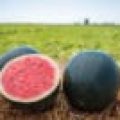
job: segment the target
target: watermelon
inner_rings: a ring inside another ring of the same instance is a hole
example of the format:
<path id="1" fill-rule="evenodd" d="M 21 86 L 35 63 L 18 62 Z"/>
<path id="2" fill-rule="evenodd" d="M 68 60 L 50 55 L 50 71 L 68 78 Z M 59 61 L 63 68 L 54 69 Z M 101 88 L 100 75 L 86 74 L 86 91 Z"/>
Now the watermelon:
<path id="1" fill-rule="evenodd" d="M 23 55 L 9 61 L 3 68 L 1 72 L 2 72 L 2 74 L 0 84 L 0 90 L 2 95 L 10 101 L 17 104 L 17 105 L 30 106 L 34 106 L 39 104 L 42 109 L 46 109 L 48 106 L 52 104 L 57 95 L 57 93 L 59 85 L 59 70 L 57 64 L 49 57 L 45 55 L 41 54 L 26 54 L 28 55 Z"/>
<path id="2" fill-rule="evenodd" d="M 102 52 L 94 51 L 85 51 L 87 52 L 82 52 L 77 54 L 77 55 L 72 58 L 66 67 L 64 73 L 64 82 L 63 86 L 65 94 L 69 103 L 71 106 L 80 110 L 93 111 L 98 111 L 102 110 L 115 100 L 118 87 L 117 85 L 118 83 L 118 69 L 116 64 L 112 57 Z"/>
<path id="3" fill-rule="evenodd" d="M 118 79 L 118 86 L 120 89 L 120 62 L 117 62 L 118 68 L 118 74 L 119 72 Z"/>
<path id="4" fill-rule="evenodd" d="M 15 48 L 11 50 L 2 56 L 0 58 L 0 71 L 8 61 L 16 57 L 27 54 L 33 54 L 37 53 L 37 50 L 36 50 L 31 47 L 27 46 L 23 45 L 25 46 L 21 46 L 17 48 Z"/>

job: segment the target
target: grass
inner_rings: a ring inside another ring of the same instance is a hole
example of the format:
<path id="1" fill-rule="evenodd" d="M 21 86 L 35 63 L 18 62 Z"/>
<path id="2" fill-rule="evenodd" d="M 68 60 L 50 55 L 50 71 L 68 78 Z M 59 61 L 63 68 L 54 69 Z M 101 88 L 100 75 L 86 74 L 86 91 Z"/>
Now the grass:
<path id="1" fill-rule="evenodd" d="M 120 26 L 89 26 L 69 25 L 53 25 L 25 24 L 1 24 L 0 27 L 0 52 L 1 54 L 7 51 L 12 48 L 22 45 L 26 44 L 35 47 L 39 51 L 48 55 L 58 60 L 66 60 L 73 54 L 79 51 L 85 50 L 88 49 L 93 50 L 93 49 L 97 50 L 101 50 L 106 52 L 112 55 L 115 59 L 120 60 L 120 33 Z"/>

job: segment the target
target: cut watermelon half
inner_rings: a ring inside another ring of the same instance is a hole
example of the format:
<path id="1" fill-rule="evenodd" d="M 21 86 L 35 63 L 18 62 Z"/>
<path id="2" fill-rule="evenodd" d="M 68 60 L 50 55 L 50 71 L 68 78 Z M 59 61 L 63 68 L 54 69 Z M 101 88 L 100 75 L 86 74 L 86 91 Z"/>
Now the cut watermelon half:
<path id="1" fill-rule="evenodd" d="M 2 71 L 2 73 L 0 83 L 0 89 L 3 96 L 9 100 L 15 102 L 17 102 L 25 104 L 41 101 L 44 99 L 48 97 L 55 92 L 59 84 L 59 70 L 57 64 L 50 58 L 44 55 L 40 54 L 30 54 L 28 55 L 24 55 L 20 57 L 18 57 L 8 62 L 4 67 Z"/>

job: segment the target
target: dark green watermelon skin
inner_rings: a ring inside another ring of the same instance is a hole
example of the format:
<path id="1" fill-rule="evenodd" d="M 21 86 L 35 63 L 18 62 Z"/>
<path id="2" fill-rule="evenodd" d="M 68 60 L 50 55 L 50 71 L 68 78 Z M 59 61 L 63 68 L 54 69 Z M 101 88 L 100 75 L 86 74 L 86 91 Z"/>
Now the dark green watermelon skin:
<path id="1" fill-rule="evenodd" d="M 64 75 L 64 91 L 68 100 L 69 103 L 74 107 L 81 110 L 94 111 L 98 111 L 103 109 L 109 105 L 109 104 L 115 100 L 116 95 L 118 86 L 117 87 L 118 80 L 117 82 L 118 76 L 118 69 L 113 59 L 109 56 L 101 52 L 92 51 L 90 52 L 83 52 L 77 55 L 70 61 L 65 70 Z"/>
<path id="2" fill-rule="evenodd" d="M 0 58 L 0 69 L 2 69 L 7 62 L 12 59 L 19 56 L 27 54 L 33 54 L 38 53 L 37 50 L 33 49 L 32 47 L 26 46 L 22 46 L 11 50 L 2 56 Z"/>

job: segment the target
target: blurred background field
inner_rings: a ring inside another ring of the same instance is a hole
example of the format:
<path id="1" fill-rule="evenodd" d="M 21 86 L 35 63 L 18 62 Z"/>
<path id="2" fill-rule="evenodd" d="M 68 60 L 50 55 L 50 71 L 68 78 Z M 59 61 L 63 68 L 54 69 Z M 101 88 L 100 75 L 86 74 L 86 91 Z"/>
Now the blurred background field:
<path id="1" fill-rule="evenodd" d="M 85 50 L 89 49 L 90 50 L 96 49 L 94 50 L 101 50 L 106 52 L 112 55 L 115 59 L 120 60 L 120 26 L 114 25 L 64 25 L 51 25 L 31 24 L 0 24 L 0 53 L 2 54 L 7 51 L 8 51 L 12 48 L 22 45 L 30 45 L 34 47 L 39 51 L 48 55 L 59 61 L 63 61 L 68 59 L 71 55 L 79 51 Z"/>
<path id="2" fill-rule="evenodd" d="M 48 55 L 52 57 L 57 61 L 59 62 L 61 71 L 63 70 L 64 66 L 68 60 L 70 56 L 80 51 L 85 50 L 100 50 L 108 53 L 112 55 L 115 60 L 119 61 L 120 59 L 120 26 L 114 25 L 52 25 L 32 24 L 0 24 L 0 53 L 1 55 L 13 48 L 15 48 L 22 45 L 29 45 L 35 48 L 41 53 L 43 53 Z M 1 96 L 0 99 L 0 107 L 1 105 L 0 114 L 0 120 L 55 120 L 80 120 L 78 119 L 85 120 L 119 120 L 120 118 L 120 105 L 119 101 L 120 97 L 119 96 L 120 94 L 118 94 L 117 100 L 114 105 L 110 108 L 108 106 L 107 110 L 103 111 L 100 113 L 95 113 L 91 114 L 87 113 L 84 113 L 80 111 L 77 113 L 72 110 L 68 104 L 64 96 L 62 89 L 61 89 L 57 100 L 53 109 L 50 110 L 43 113 L 39 112 L 31 111 L 33 112 L 21 111 L 14 109 L 16 108 L 11 108 L 11 107 L 8 101 L 7 103 Z"/>

